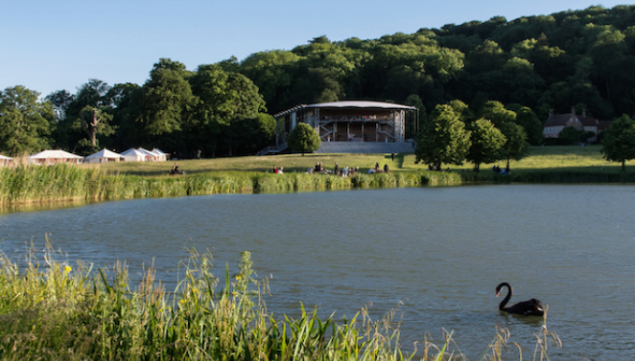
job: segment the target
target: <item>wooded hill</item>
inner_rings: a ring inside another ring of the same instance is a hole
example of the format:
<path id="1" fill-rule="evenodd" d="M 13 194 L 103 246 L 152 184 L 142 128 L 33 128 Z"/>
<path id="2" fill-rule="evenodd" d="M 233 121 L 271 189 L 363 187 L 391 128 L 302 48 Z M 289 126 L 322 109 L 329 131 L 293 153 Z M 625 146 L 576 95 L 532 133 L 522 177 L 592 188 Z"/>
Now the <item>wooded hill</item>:
<path id="1" fill-rule="evenodd" d="M 635 15 L 635 6 L 618 6 L 608 9 L 599 6 L 577 11 L 566 11 L 544 16 L 528 16 L 509 21 L 503 17 L 494 17 L 485 22 L 475 21 L 458 25 L 448 24 L 439 29 L 423 28 L 413 34 L 398 33 L 371 40 L 352 38 L 336 43 L 321 35 L 291 50 L 277 50 L 254 53 L 241 61 L 235 58 L 190 70 L 177 61 L 162 58 L 153 67 L 145 84 L 116 84 L 112 87 L 100 80 L 91 80 L 73 94 L 65 90 L 48 95 L 45 102 L 38 101 L 34 91 L 17 86 L 4 90 L 0 102 L 0 151 L 11 154 L 46 147 L 57 147 L 84 153 L 104 146 L 121 151 L 133 146 L 157 147 L 187 155 L 217 156 L 253 153 L 270 142 L 275 131 L 275 122 L 270 115 L 296 105 L 341 100 L 378 100 L 413 105 L 422 109 L 422 120 L 436 105 L 458 100 L 468 105 L 467 114 L 478 114 L 487 101 L 497 100 L 510 109 L 529 108 L 544 122 L 551 108 L 556 113 L 569 113 L 572 106 L 600 120 L 611 120 L 623 114 L 635 115 Z M 24 128 L 27 123 L 18 119 L 30 119 L 34 126 Z"/>

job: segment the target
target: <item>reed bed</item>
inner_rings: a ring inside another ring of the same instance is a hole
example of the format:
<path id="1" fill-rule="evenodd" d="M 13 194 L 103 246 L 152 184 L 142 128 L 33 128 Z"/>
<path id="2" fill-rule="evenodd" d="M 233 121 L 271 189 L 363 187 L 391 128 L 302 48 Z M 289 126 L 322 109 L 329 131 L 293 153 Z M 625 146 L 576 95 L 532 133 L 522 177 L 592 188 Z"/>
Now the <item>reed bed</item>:
<path id="1" fill-rule="evenodd" d="M 81 167 L 64 164 L 47 166 L 36 166 L 22 165 L 0 168 L 0 206 L 5 208 L 17 204 L 24 204 L 63 201 L 87 201 L 125 199 L 155 197 L 171 197 L 191 195 L 204 195 L 230 193 L 273 193 L 307 191 L 340 190 L 358 188 L 383 188 L 406 187 L 426 185 L 460 185 L 461 177 L 451 173 L 420 171 L 422 172 L 400 172 L 369 174 L 357 174 L 351 177 L 343 177 L 330 174 L 307 174 L 303 172 L 280 174 L 261 172 L 242 172 L 232 171 L 200 173 L 183 176 L 168 176 L 146 177 L 108 172 L 99 167 Z"/>
<path id="2" fill-rule="evenodd" d="M 126 266 L 118 263 L 110 269 L 97 268 L 78 262 L 75 266 L 55 260 L 61 256 L 49 247 L 43 253 L 43 261 L 38 260 L 34 250 L 27 253 L 26 263 L 19 265 L 0 254 L 0 358 L 4 360 L 219 360 L 445 360 L 466 360 L 465 355 L 451 349 L 454 345 L 450 333 L 439 346 L 424 340 L 417 351 L 404 352 L 399 344 L 400 331 L 392 320 L 394 312 L 377 321 L 371 320 L 364 308 L 349 320 L 320 319 L 316 311 L 308 312 L 302 306 L 299 319 L 273 317 L 262 300 L 267 288 L 266 280 L 259 281 L 255 278 L 249 252 L 242 252 L 236 275 L 230 275 L 227 265 L 222 280 L 213 274 L 213 259 L 210 253 L 199 255 L 194 251 L 189 261 L 183 263 L 184 276 L 174 291 L 169 293 L 154 278 L 153 269 L 146 270 L 142 283 L 132 289 Z M 500 361 L 508 345 L 509 334 L 502 330 L 496 330 L 495 335 L 487 347 L 487 359 Z M 547 344 L 553 341 L 558 345 L 558 338 L 546 330 L 546 320 L 537 340 L 533 359 L 547 359 Z"/>

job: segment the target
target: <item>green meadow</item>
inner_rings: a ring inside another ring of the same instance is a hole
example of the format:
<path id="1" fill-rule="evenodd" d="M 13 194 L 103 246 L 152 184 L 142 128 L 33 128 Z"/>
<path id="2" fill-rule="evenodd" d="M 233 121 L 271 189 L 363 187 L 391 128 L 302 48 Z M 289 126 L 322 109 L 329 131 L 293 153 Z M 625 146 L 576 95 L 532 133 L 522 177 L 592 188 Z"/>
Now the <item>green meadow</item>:
<path id="1" fill-rule="evenodd" d="M 359 167 L 364 173 L 378 162 L 381 168 L 387 163 L 391 172 L 405 172 L 422 171 L 428 169 L 426 164 L 415 164 L 415 154 L 397 154 L 394 162 L 389 154 L 313 154 L 293 154 L 270 156 L 255 156 L 191 160 L 177 160 L 180 169 L 184 170 L 188 174 L 194 174 L 210 172 L 270 172 L 273 167 L 284 167 L 285 172 L 304 172 L 318 162 L 322 162 L 325 168 L 332 170 L 336 162 L 342 167 Z M 582 147 L 578 146 L 547 146 L 531 147 L 527 157 L 519 161 L 511 161 L 510 166 L 513 172 L 524 174 L 531 172 L 592 172 L 621 173 L 620 164 L 606 161 L 602 156 L 599 145 Z M 102 169 L 111 172 L 149 177 L 166 176 L 175 161 L 171 161 L 167 163 L 147 162 L 111 163 L 100 165 Z M 452 165 L 443 165 L 454 171 L 471 171 L 473 167 L 472 163 L 467 162 L 460 166 Z M 626 173 L 635 173 L 635 169 L 628 168 L 635 166 L 635 161 L 628 161 Z M 481 173 L 487 173 L 494 164 L 481 164 Z M 504 167 L 505 161 L 498 161 L 498 165 Z"/>

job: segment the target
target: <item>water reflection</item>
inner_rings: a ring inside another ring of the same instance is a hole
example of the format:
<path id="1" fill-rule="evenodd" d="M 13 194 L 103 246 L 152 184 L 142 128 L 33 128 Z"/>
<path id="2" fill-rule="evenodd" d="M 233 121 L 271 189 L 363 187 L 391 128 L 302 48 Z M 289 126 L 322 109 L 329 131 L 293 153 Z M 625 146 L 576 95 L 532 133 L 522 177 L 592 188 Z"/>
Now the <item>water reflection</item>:
<path id="1" fill-rule="evenodd" d="M 79 200 L 75 201 L 56 201 L 40 202 L 21 204 L 15 204 L 7 205 L 0 207 L 0 215 L 21 212 L 27 212 L 48 211 L 71 208 L 82 207 L 91 204 L 98 203 L 94 201 Z"/>

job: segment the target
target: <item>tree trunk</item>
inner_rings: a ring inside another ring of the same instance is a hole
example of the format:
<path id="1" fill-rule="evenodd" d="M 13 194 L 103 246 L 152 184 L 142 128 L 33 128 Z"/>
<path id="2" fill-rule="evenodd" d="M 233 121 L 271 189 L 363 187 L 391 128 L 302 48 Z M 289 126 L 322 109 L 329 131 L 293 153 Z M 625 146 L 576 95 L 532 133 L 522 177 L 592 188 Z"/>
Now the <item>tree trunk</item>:
<path id="1" fill-rule="evenodd" d="M 622 163 L 622 170 L 624 173 L 626 169 L 625 168 L 625 160 L 623 160 Z"/>
<path id="2" fill-rule="evenodd" d="M 89 130 L 90 134 L 90 140 L 93 147 L 96 147 L 96 138 L 97 126 L 99 123 L 101 119 L 98 118 L 98 114 L 97 109 L 93 109 L 93 118 L 91 124 L 90 123 L 91 126 Z"/>

